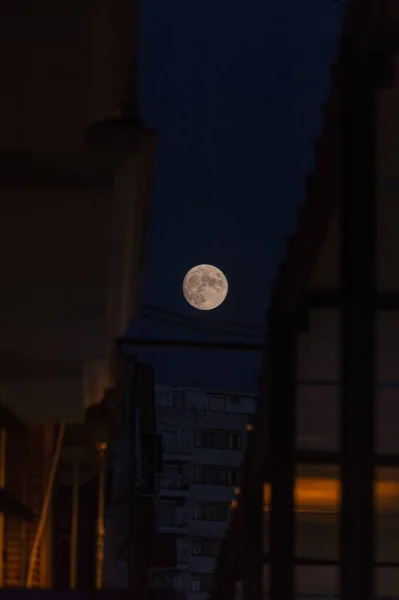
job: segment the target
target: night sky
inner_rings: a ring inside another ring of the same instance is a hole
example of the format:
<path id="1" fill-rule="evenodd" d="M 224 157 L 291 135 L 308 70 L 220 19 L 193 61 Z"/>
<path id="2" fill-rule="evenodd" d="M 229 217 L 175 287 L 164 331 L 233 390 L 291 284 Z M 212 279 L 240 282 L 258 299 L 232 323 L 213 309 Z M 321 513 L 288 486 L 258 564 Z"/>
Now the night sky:
<path id="1" fill-rule="evenodd" d="M 334 57 L 344 8 L 331 0 L 142 0 L 142 17 L 140 79 L 140 104 L 144 123 L 160 133 L 145 270 L 142 287 L 142 302 L 190 317 L 204 317 L 213 328 L 217 319 L 244 323 L 259 323 L 258 335 L 263 335 L 265 310 L 278 263 L 285 254 L 285 239 L 295 227 L 297 205 L 304 201 L 304 179 L 313 164 L 313 141 L 320 134 L 321 107 L 329 92 L 329 67 Z M 256 392 L 261 357 L 253 353 L 166 349 L 136 349 L 139 359 L 154 365 L 157 384 L 185 385 L 192 378 L 201 386 Z M 211 263 L 222 269 L 229 279 L 229 295 L 222 307 L 210 312 L 196 311 L 185 302 L 180 288 L 186 271 L 197 263 Z M 215 333 L 200 333 L 141 318 L 129 331 L 131 336 L 172 338 L 249 341 L 242 335 L 224 337 Z"/>

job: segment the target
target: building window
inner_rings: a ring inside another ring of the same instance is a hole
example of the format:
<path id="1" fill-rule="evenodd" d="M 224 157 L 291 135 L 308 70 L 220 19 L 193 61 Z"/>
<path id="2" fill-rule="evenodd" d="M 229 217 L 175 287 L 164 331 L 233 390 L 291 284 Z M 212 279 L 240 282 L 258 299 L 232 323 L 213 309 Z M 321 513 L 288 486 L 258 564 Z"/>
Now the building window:
<path id="1" fill-rule="evenodd" d="M 156 405 L 159 407 L 169 407 L 170 405 L 169 392 L 157 392 L 156 395 Z"/>
<path id="2" fill-rule="evenodd" d="M 216 395 L 210 395 L 209 400 L 209 404 L 210 410 L 222 412 L 226 410 L 227 400 L 226 396 L 222 395 L 218 395 L 214 394 Z"/>
<path id="3" fill-rule="evenodd" d="M 191 591 L 195 593 L 210 593 L 212 589 L 213 575 L 210 573 L 196 573 L 192 575 L 191 582 Z"/>
<path id="4" fill-rule="evenodd" d="M 242 450 L 242 433 L 234 431 L 204 430 L 197 430 L 194 435 L 195 445 L 198 448 L 226 449 L 232 450 Z"/>
<path id="5" fill-rule="evenodd" d="M 198 520 L 204 520 L 226 522 L 228 518 L 229 512 L 229 503 L 223 502 L 212 502 L 205 501 L 201 502 L 195 502 L 193 505 L 193 519 Z"/>
<path id="6" fill-rule="evenodd" d="M 171 403 L 172 407 L 180 408 L 181 407 L 185 407 L 186 405 L 186 396 L 184 392 L 178 391 L 172 391 L 171 396 Z"/>
<path id="7" fill-rule="evenodd" d="M 338 561 L 339 553 L 339 519 L 341 495 L 340 469 L 338 465 L 325 465 L 319 466 L 301 463 L 296 465 L 295 492 L 295 527 L 296 557 L 301 558 L 312 558 L 328 562 Z"/>
<path id="8" fill-rule="evenodd" d="M 174 498 L 167 497 L 163 498 L 162 503 L 163 505 L 167 505 L 180 507 L 185 506 L 186 502 L 185 498 Z"/>
<path id="9" fill-rule="evenodd" d="M 238 468 L 234 467 L 227 467 L 208 465 L 194 465 L 194 483 L 197 484 L 213 485 L 236 486 L 238 482 Z"/>
<path id="10" fill-rule="evenodd" d="M 192 555 L 194 556 L 215 557 L 219 555 L 222 539 L 218 538 L 192 538 Z"/>
<path id="11" fill-rule="evenodd" d="M 230 432 L 228 436 L 228 445 L 229 449 L 234 450 L 242 450 L 242 434 L 239 432 Z"/>

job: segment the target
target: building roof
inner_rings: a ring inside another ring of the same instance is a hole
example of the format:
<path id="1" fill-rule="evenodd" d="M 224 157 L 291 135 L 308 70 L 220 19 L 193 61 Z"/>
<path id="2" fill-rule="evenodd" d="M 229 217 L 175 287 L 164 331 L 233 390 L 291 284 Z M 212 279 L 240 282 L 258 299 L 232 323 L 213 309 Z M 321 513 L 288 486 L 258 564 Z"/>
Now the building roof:
<path id="1" fill-rule="evenodd" d="M 321 249 L 333 216 L 337 209 L 339 196 L 339 138 L 338 134 L 339 102 L 338 90 L 340 71 L 340 62 L 339 58 L 345 40 L 351 40 L 360 57 L 366 49 L 375 48 L 380 39 L 389 40 L 388 31 L 396 27 L 392 17 L 395 0 L 348 0 L 348 10 L 343 22 L 341 37 L 339 44 L 336 61 L 331 69 L 330 97 L 323 108 L 322 131 L 321 137 L 315 142 L 315 164 L 313 172 L 307 176 L 305 201 L 299 209 L 297 225 L 294 234 L 288 238 L 286 256 L 279 265 L 278 272 L 272 291 L 272 306 L 279 306 L 282 311 L 289 312 L 296 307 L 304 290 Z"/>

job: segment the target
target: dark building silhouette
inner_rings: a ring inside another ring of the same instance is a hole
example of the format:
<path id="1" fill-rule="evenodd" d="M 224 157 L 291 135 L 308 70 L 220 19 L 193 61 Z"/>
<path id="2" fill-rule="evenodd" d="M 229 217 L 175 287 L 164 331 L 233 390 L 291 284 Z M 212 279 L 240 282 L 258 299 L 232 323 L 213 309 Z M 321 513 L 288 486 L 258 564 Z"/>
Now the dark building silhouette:
<path id="1" fill-rule="evenodd" d="M 0 104 L 0 270 L 3 278 L 0 302 L 0 392 L 2 404 L 24 422 L 25 430 L 8 432 L 1 447 L 1 485 L 35 515 L 32 521 L 22 521 L 7 510 L 0 536 L 0 587 L 65 587 L 97 587 L 103 587 L 104 534 L 101 515 L 105 510 L 107 452 L 120 421 L 119 398 L 123 391 L 114 344 L 138 313 L 139 284 L 145 240 L 155 144 L 155 135 L 142 127 L 136 108 L 136 82 L 138 0 L 98 0 L 44 1 L 24 0 L 0 4 L 0 70 L 2 85 Z M 67 525 L 63 507 L 73 500 L 79 499 L 80 517 L 71 536 L 77 542 L 76 555 L 79 562 L 74 572 L 63 573 Z"/>
<path id="2" fill-rule="evenodd" d="M 307 199 L 299 214 L 297 230 L 288 242 L 285 260 L 280 265 L 268 315 L 269 334 L 261 380 L 261 398 L 243 463 L 241 492 L 218 562 L 212 598 L 283 599 L 338 594 L 344 600 L 399 596 L 399 524 L 398 363 L 399 349 L 397 336 L 399 279 L 397 266 L 399 253 L 398 114 L 399 4 L 389 0 L 349 0 L 336 62 L 332 70 L 330 99 L 324 108 L 323 136 L 316 143 L 315 172 L 307 179 Z"/>

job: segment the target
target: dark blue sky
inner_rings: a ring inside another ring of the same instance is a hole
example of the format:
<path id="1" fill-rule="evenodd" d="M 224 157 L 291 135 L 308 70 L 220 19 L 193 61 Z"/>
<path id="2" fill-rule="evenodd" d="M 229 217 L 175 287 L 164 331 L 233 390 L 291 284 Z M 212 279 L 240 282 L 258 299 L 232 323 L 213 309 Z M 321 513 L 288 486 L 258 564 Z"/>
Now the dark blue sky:
<path id="1" fill-rule="evenodd" d="M 295 226 L 297 205 L 303 201 L 305 176 L 313 165 L 313 141 L 320 133 L 321 107 L 329 92 L 329 68 L 334 56 L 343 8 L 330 0 L 142 0 L 142 16 L 140 82 L 140 104 L 144 124 L 159 131 L 159 145 L 142 298 L 144 302 L 191 317 L 206 317 L 211 324 L 216 319 L 262 323 L 277 265 L 285 251 L 285 239 Z M 163 349 L 137 350 L 139 358 L 155 365 L 156 382 L 183 385 L 192 377 L 204 386 L 256 391 L 261 358 L 253 354 Z M 187 270 L 198 263 L 213 263 L 224 271 L 229 281 L 229 296 L 220 308 L 207 313 L 196 311 L 187 305 L 181 293 L 182 278 Z M 134 336 L 202 339 L 222 339 L 217 335 L 198 333 L 143 319 L 129 331 Z"/>

